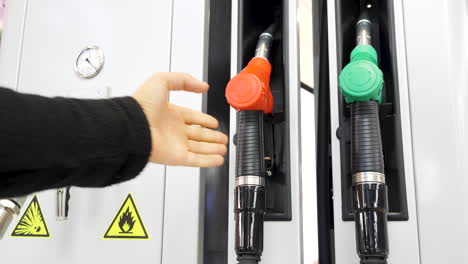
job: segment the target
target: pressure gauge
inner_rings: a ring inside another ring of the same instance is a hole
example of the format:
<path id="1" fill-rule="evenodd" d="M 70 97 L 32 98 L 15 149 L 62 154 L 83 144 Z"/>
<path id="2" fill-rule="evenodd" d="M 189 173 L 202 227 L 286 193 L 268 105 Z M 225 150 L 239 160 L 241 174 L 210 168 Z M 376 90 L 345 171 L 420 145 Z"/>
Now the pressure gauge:
<path id="1" fill-rule="evenodd" d="M 80 77 L 89 79 L 95 77 L 101 70 L 104 64 L 104 56 L 103 52 L 100 47 L 94 46 L 87 46 L 79 53 L 76 59 L 75 64 L 75 70 L 76 74 Z"/>

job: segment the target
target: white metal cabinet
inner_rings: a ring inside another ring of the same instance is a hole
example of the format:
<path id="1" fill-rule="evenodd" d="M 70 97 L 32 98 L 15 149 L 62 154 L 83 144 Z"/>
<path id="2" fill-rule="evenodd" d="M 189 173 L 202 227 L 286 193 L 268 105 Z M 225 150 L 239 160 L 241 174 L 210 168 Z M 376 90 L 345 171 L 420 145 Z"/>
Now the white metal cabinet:
<path id="1" fill-rule="evenodd" d="M 468 1 L 440 1 L 432 0 L 430 1 L 407 1 L 403 3 L 404 8 L 408 74 L 411 108 L 415 176 L 421 261 L 424 264 L 451 263 L 465 263 L 468 258 L 468 194 L 467 190 L 468 152 L 468 54 L 467 50 L 468 42 Z"/>
<path id="2" fill-rule="evenodd" d="M 21 92 L 53 96 L 67 96 L 92 98 L 129 95 L 151 74 L 158 71 L 187 71 L 199 78 L 203 77 L 205 39 L 205 4 L 203 0 L 197 1 L 180 0 L 168 1 L 135 1 L 113 0 L 93 1 L 29 0 L 15 1 L 8 15 L 4 37 L 7 41 L 0 57 L 0 70 L 19 64 L 17 73 L 2 71 L 0 83 Z M 56 221 L 56 190 L 45 191 L 37 195 L 51 235 L 51 239 L 5 237 L 0 243 L 4 263 L 116 263 L 199 263 L 199 255 L 202 248 L 202 229 L 203 217 L 199 214 L 202 210 L 202 182 L 199 169 L 148 165 L 142 173 L 134 180 L 104 189 L 88 189 L 72 188 L 69 220 L 61 222 Z M 102 240 L 103 236 L 128 193 L 132 194 L 151 240 Z M 73 72 L 74 61 L 80 50 L 88 45 L 97 45 L 103 50 L 105 58 L 104 66 L 100 74 L 92 79 L 81 79 Z M 171 96 L 171 101 L 189 107 L 202 110 L 202 96 L 176 93 Z M 179 227 L 184 227 L 188 221 L 196 225 L 184 230 L 185 241 L 173 233 Z M 185 40 L 193 44 L 185 47 L 173 44 Z M 19 218 L 13 221 L 8 232 L 10 235 Z M 29 196 L 23 208 L 23 213 L 33 196 Z M 188 40 L 184 34 L 187 30 L 193 33 Z M 175 18 L 181 20 L 179 24 L 186 27 L 176 26 Z M 24 19 L 24 32 L 20 21 Z M 196 19 L 187 23 L 189 17 Z M 179 52 L 186 56 L 175 56 Z M 183 247 L 184 254 L 178 254 Z M 187 11 L 187 5 L 193 7 Z M 21 32 L 8 33 L 17 30 Z"/>

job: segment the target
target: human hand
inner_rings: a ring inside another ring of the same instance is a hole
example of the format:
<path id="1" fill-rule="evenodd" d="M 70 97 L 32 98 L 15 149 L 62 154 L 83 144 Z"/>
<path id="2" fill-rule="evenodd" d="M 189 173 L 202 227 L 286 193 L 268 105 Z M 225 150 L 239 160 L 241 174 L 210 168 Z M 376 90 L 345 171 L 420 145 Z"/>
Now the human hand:
<path id="1" fill-rule="evenodd" d="M 155 163 L 178 166 L 211 167 L 222 165 L 224 161 L 223 156 L 227 150 L 228 137 L 221 132 L 213 130 L 218 127 L 218 121 L 213 117 L 202 112 L 172 104 L 168 100 L 168 95 L 170 91 L 177 91 L 181 90 L 189 92 L 202 93 L 207 91 L 209 87 L 208 84 L 198 80 L 188 74 L 182 73 L 157 73 L 151 77 L 134 93 L 133 97 L 141 106 L 147 118 L 150 127 L 152 142 L 152 149 L 149 161 Z"/>

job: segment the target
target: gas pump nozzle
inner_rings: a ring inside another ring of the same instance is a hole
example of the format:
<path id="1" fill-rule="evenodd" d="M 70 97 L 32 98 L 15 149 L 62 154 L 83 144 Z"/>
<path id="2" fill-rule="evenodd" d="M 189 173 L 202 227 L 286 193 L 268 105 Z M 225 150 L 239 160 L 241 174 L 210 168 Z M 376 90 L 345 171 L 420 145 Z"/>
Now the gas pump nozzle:
<path id="1" fill-rule="evenodd" d="M 254 57 L 240 73 L 231 79 L 226 88 L 226 98 L 230 105 L 237 110 L 236 170 L 235 189 L 235 202 L 234 209 L 236 225 L 235 236 L 235 248 L 239 264 L 255 264 L 260 261 L 263 249 L 263 242 L 264 218 L 266 210 L 266 198 L 265 177 L 267 173 L 265 162 L 264 122 L 264 116 L 271 113 L 273 109 L 273 97 L 269 86 L 271 70 L 271 65 L 268 59 L 273 40 L 273 36 L 276 26 L 272 25 L 263 33 L 259 37 Z"/>
<path id="2" fill-rule="evenodd" d="M 388 206 L 388 192 L 385 180 L 383 152 L 379 118 L 379 109 L 378 105 L 381 101 L 383 84 L 383 72 L 378 68 L 377 53 L 371 45 L 371 22 L 367 16 L 368 8 L 364 11 L 356 25 L 356 39 L 357 45 L 351 53 L 351 61 L 342 71 L 339 77 L 340 89 L 351 109 L 351 158 L 353 205 L 355 220 L 355 231 L 357 252 L 361 260 L 361 264 L 385 264 L 389 252 L 388 245 L 387 216 Z"/>
<path id="3" fill-rule="evenodd" d="M 12 221 L 14 217 L 20 214 L 20 211 L 27 197 L 23 196 L 21 197 L 1 199 L 0 200 L 0 239 L 2 239 Z"/>

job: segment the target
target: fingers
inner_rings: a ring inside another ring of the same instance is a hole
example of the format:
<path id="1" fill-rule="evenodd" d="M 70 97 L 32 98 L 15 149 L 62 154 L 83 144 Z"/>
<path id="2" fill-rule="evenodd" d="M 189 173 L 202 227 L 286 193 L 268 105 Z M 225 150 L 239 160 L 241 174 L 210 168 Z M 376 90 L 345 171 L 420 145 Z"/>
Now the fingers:
<path id="1" fill-rule="evenodd" d="M 219 124 L 217 120 L 213 117 L 209 115 L 196 110 L 191 109 L 172 104 L 169 106 L 178 112 L 182 115 L 184 119 L 186 124 L 189 124 L 198 125 L 210 128 L 217 128 Z"/>
<path id="2" fill-rule="evenodd" d="M 215 143 L 226 144 L 228 143 L 228 137 L 224 134 L 221 132 L 206 128 L 189 125 L 186 126 L 186 131 L 187 135 L 190 140 Z"/>
<path id="3" fill-rule="evenodd" d="M 191 74 L 185 73 L 163 72 L 165 73 L 156 73 L 152 78 L 161 83 L 167 90 L 172 91 L 177 91 L 181 90 L 186 91 L 198 93 L 202 93 L 207 91 L 209 87 L 208 84 L 195 78 Z"/>
<path id="4" fill-rule="evenodd" d="M 207 155 L 215 154 L 224 155 L 227 151 L 227 146 L 223 144 L 213 143 L 202 142 L 190 140 L 188 142 L 188 150 L 191 152 L 201 154 L 209 154 Z"/>
<path id="5" fill-rule="evenodd" d="M 186 166 L 199 167 L 213 167 L 222 165 L 224 162 L 224 157 L 220 155 L 208 155 L 200 154 L 189 152 L 187 156 L 187 161 Z"/>

